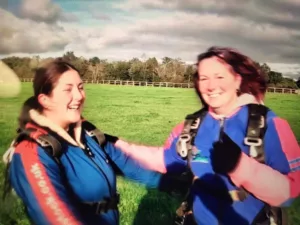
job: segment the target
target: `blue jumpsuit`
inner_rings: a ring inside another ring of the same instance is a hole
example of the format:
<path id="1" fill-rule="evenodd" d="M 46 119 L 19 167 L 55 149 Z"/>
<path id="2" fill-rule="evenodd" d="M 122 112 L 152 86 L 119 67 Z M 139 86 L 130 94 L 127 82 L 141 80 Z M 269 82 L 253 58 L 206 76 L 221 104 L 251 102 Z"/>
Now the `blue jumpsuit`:
<path id="1" fill-rule="evenodd" d="M 116 172 L 104 153 L 105 150 L 109 157 L 126 177 L 132 180 L 142 183 L 151 188 L 157 188 L 160 182 L 161 174 L 144 169 L 138 164 L 109 142 L 108 142 L 102 150 L 93 138 L 84 133 L 84 142 L 86 146 L 86 150 L 91 152 L 93 156 L 89 157 L 84 150 L 65 141 L 61 141 L 64 153 L 61 157 L 61 161 L 64 171 L 62 171 L 57 163 L 35 142 L 25 140 L 20 143 L 16 148 L 11 162 L 9 171 L 12 187 L 25 204 L 29 216 L 33 223 L 41 225 L 52 224 L 64 224 L 68 225 L 81 224 L 115 225 L 119 224 L 119 212 L 116 210 L 110 210 L 97 216 L 87 205 L 81 203 L 88 203 L 97 202 L 111 196 L 116 193 Z"/>
<path id="2" fill-rule="evenodd" d="M 267 203 L 277 206 L 282 207 L 290 206 L 293 201 L 298 195 L 299 190 L 300 154 L 299 147 L 296 139 L 287 122 L 277 116 L 274 112 L 270 110 L 267 115 L 267 129 L 264 138 L 264 148 L 266 165 L 259 163 L 249 157 L 249 146 L 244 145 L 244 137 L 246 136 L 248 117 L 248 108 L 245 104 L 235 113 L 224 119 L 216 119 L 210 112 L 205 116 L 195 138 L 195 147 L 191 164 L 192 173 L 201 180 L 203 185 L 193 186 L 191 190 L 194 217 L 198 225 L 247 225 L 252 224 Z M 218 141 L 221 129 L 240 147 L 243 153 L 242 159 L 238 167 L 234 173 L 227 175 L 216 174 L 213 169 L 211 163 L 211 154 L 214 142 Z M 182 159 L 176 151 L 176 145 L 184 124 L 180 124 L 174 128 L 167 141 L 164 148 L 164 163 L 167 173 L 180 173 L 186 170 L 187 161 Z M 243 201 L 234 201 L 232 204 L 221 196 L 220 193 L 229 194 L 229 191 L 236 190 L 240 185 L 246 188 L 251 194 Z"/>

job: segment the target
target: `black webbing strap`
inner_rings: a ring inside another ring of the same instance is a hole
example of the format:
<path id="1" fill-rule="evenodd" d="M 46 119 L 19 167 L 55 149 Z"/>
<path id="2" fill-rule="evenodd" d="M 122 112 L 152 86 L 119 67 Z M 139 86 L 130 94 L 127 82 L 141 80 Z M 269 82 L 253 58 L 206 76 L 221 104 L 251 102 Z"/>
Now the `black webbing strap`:
<path id="1" fill-rule="evenodd" d="M 259 162 L 264 163 L 265 163 L 264 146 L 264 145 L 263 141 L 265 132 L 267 128 L 266 120 L 266 116 L 268 111 L 268 108 L 263 105 L 253 104 L 249 104 L 248 107 L 248 121 L 246 137 L 245 136 L 244 143 L 249 146 L 250 146 L 250 156 L 252 157 Z"/>
<path id="2" fill-rule="evenodd" d="M 120 202 L 120 196 L 117 192 L 115 195 L 109 198 L 104 198 L 104 200 L 98 202 L 92 203 L 84 202 L 85 205 L 89 207 L 91 211 L 98 215 L 102 213 L 106 213 L 109 210 L 118 210 L 118 205 Z"/>
<path id="3" fill-rule="evenodd" d="M 192 114 L 186 116 L 183 129 L 180 135 L 176 146 L 177 152 L 182 158 L 187 160 L 187 165 L 186 176 L 193 175 L 190 164 L 192 160 L 193 155 L 193 151 L 194 141 L 201 123 L 203 119 L 207 113 L 207 109 L 204 108 Z M 191 204 L 190 187 L 184 200 L 176 211 L 176 216 L 174 222 L 175 225 L 195 224 L 194 218 L 191 212 Z M 192 186 L 192 182 L 190 186 Z"/>
<path id="4" fill-rule="evenodd" d="M 95 139 L 100 146 L 103 146 L 105 144 L 106 140 L 104 133 L 103 133 L 94 125 L 88 121 L 86 121 L 86 120 L 82 122 L 82 127 L 86 130 L 87 134 Z"/>

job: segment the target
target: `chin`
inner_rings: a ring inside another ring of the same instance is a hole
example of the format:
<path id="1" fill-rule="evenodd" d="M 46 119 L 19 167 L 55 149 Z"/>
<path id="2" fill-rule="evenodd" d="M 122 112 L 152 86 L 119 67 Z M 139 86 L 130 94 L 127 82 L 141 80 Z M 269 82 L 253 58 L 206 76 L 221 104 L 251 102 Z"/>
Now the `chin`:
<path id="1" fill-rule="evenodd" d="M 81 120 L 81 116 L 79 114 L 78 118 L 76 115 L 76 117 L 68 118 L 70 123 L 76 123 L 80 121 Z"/>
<path id="2" fill-rule="evenodd" d="M 205 102 L 210 106 L 208 107 L 214 108 L 218 108 L 222 106 L 222 104 L 219 100 L 215 99 L 216 100 L 210 100 Z"/>

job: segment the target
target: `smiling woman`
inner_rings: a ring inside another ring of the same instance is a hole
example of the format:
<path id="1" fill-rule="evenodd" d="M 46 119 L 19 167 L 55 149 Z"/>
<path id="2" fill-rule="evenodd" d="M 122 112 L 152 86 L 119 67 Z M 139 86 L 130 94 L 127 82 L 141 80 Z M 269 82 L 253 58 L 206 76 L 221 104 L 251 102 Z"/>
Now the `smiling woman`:
<path id="1" fill-rule="evenodd" d="M 83 83 L 79 75 L 79 71 L 74 67 L 72 65 L 65 62 L 50 63 L 47 69 L 43 68 L 37 69 L 35 78 L 34 82 L 34 98 L 36 101 L 36 107 L 39 111 L 41 113 L 49 119 L 58 125 L 66 129 L 68 128 L 69 124 L 74 123 L 80 120 L 83 107 L 83 104 L 85 100 L 85 93 L 83 89 Z"/>
<path id="2" fill-rule="evenodd" d="M 289 207 L 300 193 L 300 152 L 298 143 L 287 121 L 279 117 L 269 108 L 265 106 L 263 102 L 266 89 L 266 82 L 263 74 L 253 60 L 234 49 L 218 47 L 211 47 L 206 52 L 199 54 L 197 62 L 197 71 L 194 77 L 194 85 L 204 107 L 195 113 L 187 116 L 185 121 L 174 128 L 166 142 L 163 152 L 152 151 L 152 158 L 149 149 L 141 149 L 127 148 L 126 152 L 150 167 L 165 173 L 184 173 L 188 170 L 194 177 L 190 190 L 190 196 L 178 211 L 178 221 L 186 220 L 194 222 L 185 224 L 212 225 L 221 224 L 225 225 L 240 224 L 238 225 L 279 224 L 286 225 L 287 223 L 283 208 Z"/>
<path id="3" fill-rule="evenodd" d="M 49 63 L 37 70 L 33 81 L 34 95 L 24 103 L 19 120 L 20 135 L 13 141 L 11 148 L 3 155 L 4 162 L 8 163 L 7 176 L 7 187 L 11 186 L 24 203 L 30 218 L 35 224 L 104 224 L 117 225 L 119 221 L 119 213 L 118 208 L 119 198 L 116 182 L 116 174 L 120 173 L 128 178 L 146 185 L 150 188 L 158 188 L 163 191 L 168 191 L 168 186 L 173 183 L 176 189 L 177 178 L 160 174 L 146 169 L 126 155 L 114 144 L 119 141 L 117 137 L 102 133 L 81 116 L 85 99 L 85 93 L 82 81 L 78 72 L 71 64 L 58 60 Z"/>

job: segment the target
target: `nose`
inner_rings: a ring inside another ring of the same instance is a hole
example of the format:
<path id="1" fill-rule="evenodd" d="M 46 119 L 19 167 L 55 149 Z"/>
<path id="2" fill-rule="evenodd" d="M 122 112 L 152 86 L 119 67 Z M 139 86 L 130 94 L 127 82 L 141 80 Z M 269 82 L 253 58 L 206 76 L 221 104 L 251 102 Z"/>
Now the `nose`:
<path id="1" fill-rule="evenodd" d="M 216 80 L 214 79 L 209 79 L 207 86 L 207 89 L 210 91 L 214 90 L 215 88 L 216 90 L 217 85 L 218 85 Z"/>
<path id="2" fill-rule="evenodd" d="M 73 97 L 75 100 L 79 101 L 83 99 L 84 98 L 84 94 L 82 89 L 81 91 L 79 88 L 74 88 Z"/>

